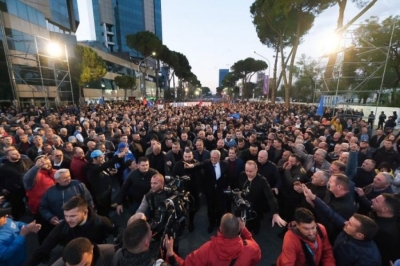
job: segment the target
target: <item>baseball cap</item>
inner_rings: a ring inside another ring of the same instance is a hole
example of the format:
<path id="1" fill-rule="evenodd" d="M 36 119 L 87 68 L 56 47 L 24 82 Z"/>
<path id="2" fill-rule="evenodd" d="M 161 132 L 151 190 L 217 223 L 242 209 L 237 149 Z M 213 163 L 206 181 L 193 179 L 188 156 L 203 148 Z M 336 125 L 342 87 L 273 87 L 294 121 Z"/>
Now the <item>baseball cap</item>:
<path id="1" fill-rule="evenodd" d="M 93 152 L 92 150 L 90 157 L 93 158 L 99 157 L 103 155 L 103 153 L 99 150 L 94 150 Z"/>

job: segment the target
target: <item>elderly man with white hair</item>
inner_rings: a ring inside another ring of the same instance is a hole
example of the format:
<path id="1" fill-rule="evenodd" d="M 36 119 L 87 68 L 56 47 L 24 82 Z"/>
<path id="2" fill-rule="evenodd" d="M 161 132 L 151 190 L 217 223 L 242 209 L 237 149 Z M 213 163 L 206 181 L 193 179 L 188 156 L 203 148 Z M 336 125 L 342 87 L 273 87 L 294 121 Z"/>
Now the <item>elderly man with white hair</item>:
<path id="1" fill-rule="evenodd" d="M 88 203 L 89 207 L 94 207 L 92 197 L 90 193 L 84 184 L 76 180 L 71 180 L 71 175 L 69 169 L 62 168 L 55 172 L 54 177 L 56 184 L 48 189 L 43 196 L 41 200 L 39 210 L 41 215 L 43 219 L 47 224 L 43 224 L 43 230 L 49 230 L 48 232 L 63 220 L 64 220 L 64 212 L 62 206 L 70 199 L 75 196 L 82 196 Z"/>
<path id="2" fill-rule="evenodd" d="M 359 208 L 358 213 L 366 215 L 371 211 L 372 201 L 374 199 L 378 196 L 384 193 L 393 194 L 392 185 L 394 179 L 392 175 L 386 172 L 380 172 L 374 178 L 372 183 L 365 187 L 361 188 L 357 187 L 356 191 L 359 196 Z"/>

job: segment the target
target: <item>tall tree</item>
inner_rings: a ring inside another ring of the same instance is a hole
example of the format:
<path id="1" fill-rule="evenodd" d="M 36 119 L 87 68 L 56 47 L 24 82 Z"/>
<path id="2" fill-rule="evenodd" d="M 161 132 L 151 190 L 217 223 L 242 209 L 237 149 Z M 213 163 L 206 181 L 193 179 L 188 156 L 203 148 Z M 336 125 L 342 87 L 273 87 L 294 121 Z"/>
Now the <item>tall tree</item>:
<path id="1" fill-rule="evenodd" d="M 243 96 L 243 98 L 245 94 L 247 95 L 249 94 L 244 91 L 251 90 L 250 86 L 248 86 L 253 75 L 260 71 L 267 69 L 268 67 L 267 63 L 261 60 L 256 60 L 253 58 L 248 58 L 235 62 L 231 68 L 232 73 L 234 74 L 231 74 L 236 76 L 240 79 L 242 79 L 243 87 L 243 92 L 244 90 Z"/>
<path id="2" fill-rule="evenodd" d="M 250 10 L 254 18 L 255 25 L 259 25 L 258 30 L 267 29 L 274 31 L 276 35 L 270 36 L 272 41 L 277 47 L 280 59 L 283 79 L 285 87 L 285 102 L 288 107 L 290 103 L 290 89 L 293 79 L 293 72 L 297 50 L 302 38 L 312 26 L 315 18 L 318 14 L 327 8 L 330 4 L 329 0 L 285 0 L 281 1 L 267 0 L 256 0 L 253 4 Z M 285 56 L 285 48 L 289 45 L 291 46 L 290 59 Z M 287 64 L 289 61 L 289 66 L 287 72 Z M 265 22 L 268 26 L 262 25 Z M 275 75 L 274 80 L 277 80 Z"/>
<path id="3" fill-rule="evenodd" d="M 98 80 L 104 76 L 107 72 L 106 65 L 104 61 L 92 48 L 80 45 L 76 45 L 74 49 L 75 54 L 76 58 L 76 62 L 75 66 L 72 70 L 73 76 L 78 77 L 79 93 L 80 102 L 83 103 L 82 99 L 83 93 L 83 85 L 92 81 Z"/>
<path id="4" fill-rule="evenodd" d="M 114 78 L 114 80 L 117 86 L 123 89 L 124 89 L 124 99 L 127 100 L 127 91 L 128 89 L 135 90 L 137 86 L 136 79 L 137 78 L 130 76 L 126 75 L 122 75 Z"/>

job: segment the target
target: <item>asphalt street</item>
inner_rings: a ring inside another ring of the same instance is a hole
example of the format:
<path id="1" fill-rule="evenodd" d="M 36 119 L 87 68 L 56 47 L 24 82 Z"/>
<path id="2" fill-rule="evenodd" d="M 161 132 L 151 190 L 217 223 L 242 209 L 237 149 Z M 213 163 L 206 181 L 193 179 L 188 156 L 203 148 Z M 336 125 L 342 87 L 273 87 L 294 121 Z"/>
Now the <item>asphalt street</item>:
<path id="1" fill-rule="evenodd" d="M 183 259 L 188 254 L 199 247 L 210 239 L 210 237 L 216 235 L 217 230 L 216 227 L 211 235 L 207 233 L 208 222 L 207 215 L 207 209 L 204 202 L 202 202 L 201 206 L 196 215 L 194 223 L 195 225 L 195 230 L 191 233 L 185 232 L 180 240 L 179 251 L 180 255 Z M 281 229 L 277 226 L 271 227 L 270 217 L 266 216 L 262 221 L 260 231 L 258 235 L 253 236 L 261 248 L 262 252 L 262 261 L 258 264 L 264 266 L 274 264 L 281 250 L 282 242 L 277 236 Z M 32 254 L 33 250 L 39 246 L 35 235 L 32 234 L 27 237 L 27 244 L 28 254 Z M 130 214 L 126 211 L 120 216 L 113 213 L 111 218 L 115 217 L 115 221 L 121 226 L 125 227 L 127 219 L 128 219 Z M 60 255 L 61 248 L 57 248 L 52 251 L 50 262 Z M 33 218 L 26 216 L 23 220 L 27 222 Z M 108 242 L 112 243 L 112 238 L 110 238 Z M 41 265 L 51 265 L 50 263 Z"/>

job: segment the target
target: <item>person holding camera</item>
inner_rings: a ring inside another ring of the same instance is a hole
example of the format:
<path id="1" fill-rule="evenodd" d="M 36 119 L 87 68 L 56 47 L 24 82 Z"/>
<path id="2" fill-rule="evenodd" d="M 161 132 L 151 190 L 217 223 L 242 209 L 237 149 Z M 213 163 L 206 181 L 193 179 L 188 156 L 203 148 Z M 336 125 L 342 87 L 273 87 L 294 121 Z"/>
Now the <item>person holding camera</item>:
<path id="1" fill-rule="evenodd" d="M 199 265 L 219 265 L 223 266 L 234 265 L 246 265 L 250 266 L 257 265 L 261 259 L 261 250 L 259 246 L 253 238 L 251 233 L 247 229 L 244 221 L 240 218 L 236 217 L 231 213 L 227 213 L 222 217 L 219 229 L 216 237 L 212 237 L 212 239 L 204 244 L 198 249 L 189 254 L 182 265 L 188 266 Z M 171 254 L 172 249 L 170 239 L 166 238 L 165 245 L 167 253 Z"/>
<path id="2" fill-rule="evenodd" d="M 105 156 L 103 152 L 99 150 L 95 150 L 90 153 L 91 161 L 86 166 L 87 177 L 89 181 L 94 202 L 97 209 L 98 214 L 100 215 L 109 217 L 109 213 L 111 209 L 112 185 L 112 177 L 118 172 L 114 169 L 110 169 L 118 162 L 123 160 L 129 148 L 125 146 L 125 150 L 116 155 L 111 159 L 105 162 Z"/>
<path id="3" fill-rule="evenodd" d="M 165 236 L 164 246 L 166 247 L 166 258 L 168 263 L 158 257 L 158 256 L 150 247 L 152 240 L 152 232 L 149 223 L 142 219 L 138 219 L 128 225 L 124 232 L 123 239 L 124 247 L 118 250 L 114 256 L 112 266 L 137 265 L 162 265 L 166 266 L 169 265 L 174 266 L 179 265 L 183 265 L 183 260 L 175 254 L 173 250 L 174 242 L 173 238 L 168 237 L 168 235 Z"/>
<path id="4" fill-rule="evenodd" d="M 199 196 L 201 185 L 201 177 L 202 179 L 201 173 L 199 170 L 200 163 L 193 158 L 193 153 L 189 148 L 185 148 L 183 155 L 183 160 L 177 161 L 172 170 L 172 177 L 181 176 L 188 176 L 191 178 L 187 182 L 187 189 L 193 197 L 194 201 L 194 207 L 189 212 L 189 224 L 188 228 L 189 232 L 193 232 L 194 228 L 194 222 L 195 213 L 199 207 Z"/>
<path id="5" fill-rule="evenodd" d="M 251 209 L 256 213 L 256 217 L 254 219 L 248 220 L 247 225 L 248 228 L 251 232 L 253 230 L 255 234 L 258 234 L 260 227 L 260 222 L 263 217 L 263 214 L 267 207 L 267 202 L 269 206 L 273 215 L 272 218 L 272 226 L 276 223 L 281 227 L 286 225 L 286 222 L 278 215 L 279 209 L 278 204 L 276 198 L 274 196 L 266 178 L 257 173 L 258 169 L 257 165 L 255 161 L 250 160 L 245 163 L 245 171 L 240 174 L 239 179 L 239 187 L 242 191 L 242 196 L 244 200 L 248 200 L 251 205 Z"/>
<path id="6" fill-rule="evenodd" d="M 151 188 L 149 192 L 144 196 L 140 205 L 136 213 L 141 213 L 148 214 L 147 217 L 152 225 L 152 231 L 157 235 L 162 233 L 166 225 L 166 219 L 167 221 L 166 212 L 165 200 L 169 197 L 168 192 L 164 190 L 164 177 L 160 174 L 154 174 L 151 179 Z"/>

